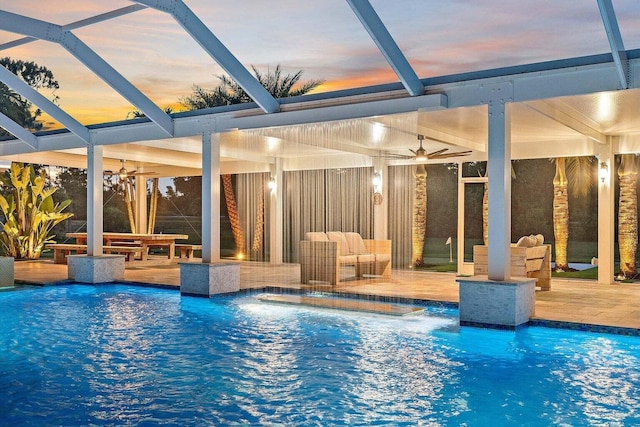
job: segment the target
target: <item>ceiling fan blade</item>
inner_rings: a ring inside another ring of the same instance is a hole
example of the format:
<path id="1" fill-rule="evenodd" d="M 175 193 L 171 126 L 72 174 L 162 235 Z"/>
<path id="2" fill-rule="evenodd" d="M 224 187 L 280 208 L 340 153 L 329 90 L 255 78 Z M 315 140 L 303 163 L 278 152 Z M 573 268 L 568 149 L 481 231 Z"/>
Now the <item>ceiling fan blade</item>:
<path id="1" fill-rule="evenodd" d="M 438 154 L 434 156 L 430 156 L 430 158 L 435 159 L 440 159 L 458 157 L 471 155 L 472 151 L 463 151 L 465 152 L 446 153 Z"/>
<path id="2" fill-rule="evenodd" d="M 444 148 L 427 154 L 428 159 L 429 158 L 433 158 L 440 155 L 445 152 L 448 151 L 448 148 Z"/>
<path id="3" fill-rule="evenodd" d="M 392 159 L 409 159 L 415 157 L 411 155 L 406 155 L 388 152 L 382 152 L 379 154 L 371 157 L 381 158 Z M 151 174 L 156 174 L 158 173 L 152 172 L 148 173 Z"/>
<path id="4" fill-rule="evenodd" d="M 417 152 L 411 149 L 408 150 L 415 155 L 417 155 Z"/>

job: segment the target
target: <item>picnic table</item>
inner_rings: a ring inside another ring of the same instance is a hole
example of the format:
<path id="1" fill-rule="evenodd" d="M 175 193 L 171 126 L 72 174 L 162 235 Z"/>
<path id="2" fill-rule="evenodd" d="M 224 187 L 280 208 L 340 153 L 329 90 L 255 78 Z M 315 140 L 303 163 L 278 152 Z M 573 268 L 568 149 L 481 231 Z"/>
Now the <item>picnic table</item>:
<path id="1" fill-rule="evenodd" d="M 175 250 L 176 240 L 187 240 L 189 235 L 181 234 L 150 234 L 132 233 L 110 232 L 103 232 L 103 239 L 105 247 L 114 245 L 118 246 L 133 245 L 142 247 L 141 256 L 141 260 L 147 260 L 149 247 L 166 247 L 168 251 L 168 257 L 171 261 L 175 255 Z M 77 244 L 86 244 L 87 240 L 87 233 L 66 233 L 66 237 L 71 238 L 75 238 Z"/>

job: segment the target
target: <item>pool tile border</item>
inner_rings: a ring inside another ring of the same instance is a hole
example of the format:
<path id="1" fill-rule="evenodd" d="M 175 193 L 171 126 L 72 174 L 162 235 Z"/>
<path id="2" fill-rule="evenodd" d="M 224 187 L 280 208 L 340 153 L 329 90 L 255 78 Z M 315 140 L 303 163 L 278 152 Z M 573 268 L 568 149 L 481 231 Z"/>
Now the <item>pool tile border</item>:
<path id="1" fill-rule="evenodd" d="M 599 333 L 620 335 L 640 337 L 640 329 L 625 327 L 611 326 L 591 324 L 572 322 L 551 320 L 539 319 L 533 319 L 528 322 L 527 326 L 536 326 L 550 328 L 572 330 L 578 331 Z"/>

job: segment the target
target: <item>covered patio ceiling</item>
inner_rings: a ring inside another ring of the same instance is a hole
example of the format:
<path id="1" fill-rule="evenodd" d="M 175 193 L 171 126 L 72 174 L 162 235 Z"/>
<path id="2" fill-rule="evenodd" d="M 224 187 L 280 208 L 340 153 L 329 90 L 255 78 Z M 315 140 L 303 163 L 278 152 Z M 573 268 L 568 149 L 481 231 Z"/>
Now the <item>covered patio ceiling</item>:
<path id="1" fill-rule="evenodd" d="M 149 117 L 94 125 L 84 125 L 54 105 L 23 88 L 4 72 L 0 73 L 0 80 L 60 121 L 66 128 L 37 134 L 20 132 L 6 116 L 0 117 L 0 125 L 14 134 L 17 138 L 0 141 L 0 161 L 18 161 L 86 168 L 86 145 L 104 145 L 104 169 L 118 170 L 123 159 L 133 168 L 167 177 L 201 174 L 202 134 L 219 134 L 221 148 L 221 173 L 232 173 L 266 171 L 280 158 L 284 170 L 369 166 L 384 160 L 390 165 L 415 163 L 410 150 L 418 147 L 418 135 L 425 135 L 424 147 L 429 153 L 445 149 L 449 153 L 472 151 L 469 156 L 427 160 L 426 163 L 487 160 L 488 105 L 495 90 L 506 90 L 511 112 L 511 154 L 513 159 L 587 155 L 597 155 L 604 150 L 614 153 L 640 153 L 640 51 L 625 51 L 611 1 L 601 0 L 598 4 L 611 49 L 610 53 L 428 78 L 418 77 L 389 33 L 368 1 L 350 0 L 350 5 L 396 74 L 399 82 L 276 100 L 256 89 L 255 82 L 230 52 L 222 53 L 214 35 L 195 14 L 176 19 L 195 40 L 252 95 L 256 103 L 171 114 L 165 114 L 106 62 L 95 58 L 91 50 L 69 51 Z M 53 26 L 60 32 L 53 37 L 44 33 L 48 23 L 2 10 L 0 29 L 61 44 L 67 49 L 74 25 Z M 169 4 L 183 11 L 190 10 L 180 1 L 138 1 L 133 11 L 147 7 L 166 11 Z M 109 17 L 99 15 L 86 19 L 88 27 L 122 13 L 114 9 Z"/>

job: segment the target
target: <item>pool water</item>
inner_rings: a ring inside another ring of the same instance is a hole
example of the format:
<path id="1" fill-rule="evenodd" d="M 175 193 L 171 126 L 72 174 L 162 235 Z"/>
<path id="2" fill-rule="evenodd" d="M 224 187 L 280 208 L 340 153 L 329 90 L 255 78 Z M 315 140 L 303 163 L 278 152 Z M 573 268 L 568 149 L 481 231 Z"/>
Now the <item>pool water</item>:
<path id="1" fill-rule="evenodd" d="M 457 311 L 449 309 L 428 309 L 426 314 L 401 318 L 263 303 L 251 295 L 210 299 L 179 296 L 179 292 L 121 285 L 71 285 L 0 292 L 0 425 L 319 425 L 531 426 L 640 425 L 640 338 L 531 327 L 514 332 L 457 327 Z"/>

